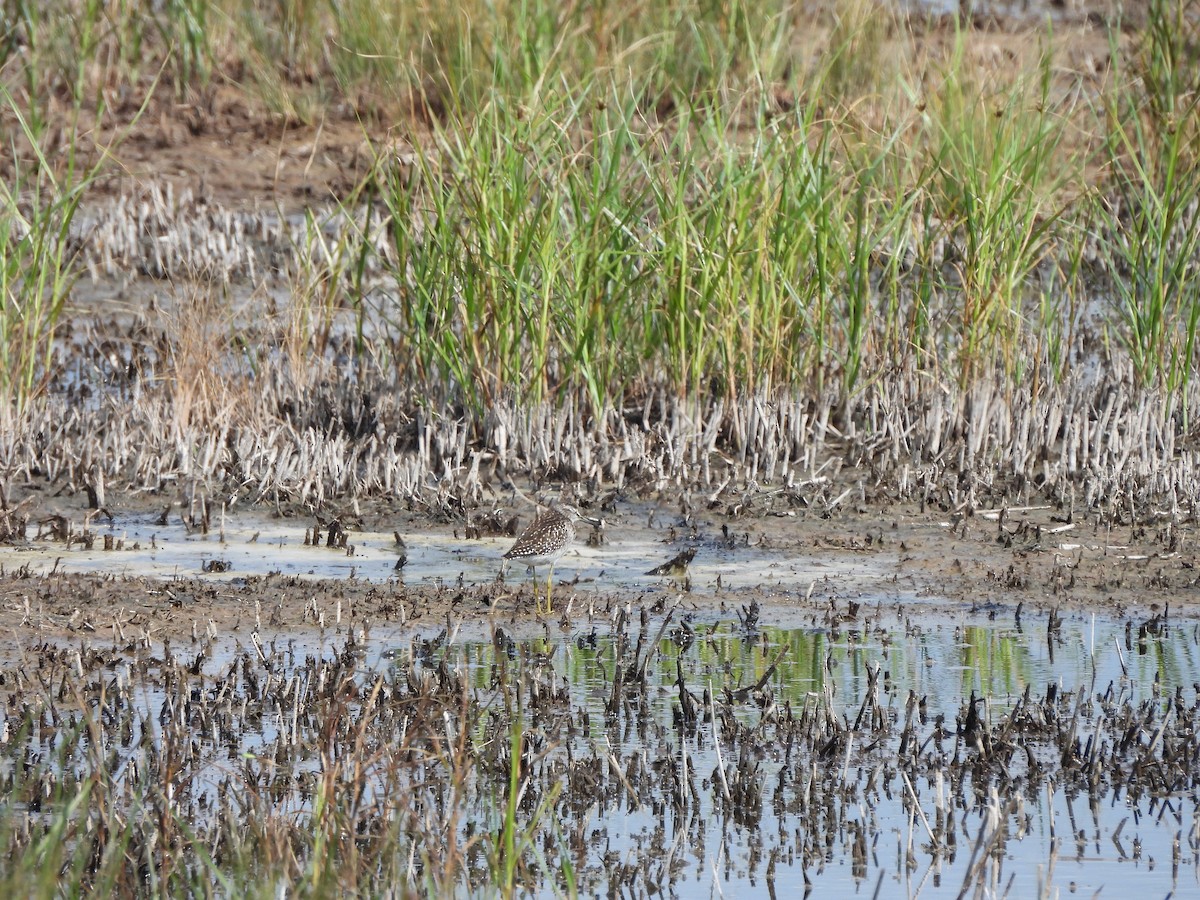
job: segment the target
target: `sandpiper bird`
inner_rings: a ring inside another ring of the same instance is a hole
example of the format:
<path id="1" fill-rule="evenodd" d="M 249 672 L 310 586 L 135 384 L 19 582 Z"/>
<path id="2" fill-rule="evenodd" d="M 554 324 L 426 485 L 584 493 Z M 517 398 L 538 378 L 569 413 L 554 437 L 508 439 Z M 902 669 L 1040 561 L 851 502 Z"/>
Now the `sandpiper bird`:
<path id="1" fill-rule="evenodd" d="M 504 554 L 504 558 L 524 562 L 534 571 L 536 598 L 536 566 L 549 565 L 546 594 L 547 602 L 547 613 L 551 612 L 551 587 L 555 563 L 572 544 L 576 536 L 575 522 L 583 521 L 598 527 L 603 526 L 603 520 L 583 515 L 574 507 L 553 501 L 550 506 L 536 517 L 529 527 L 522 532 L 512 547 Z M 541 613 L 540 598 L 537 612 Z"/>

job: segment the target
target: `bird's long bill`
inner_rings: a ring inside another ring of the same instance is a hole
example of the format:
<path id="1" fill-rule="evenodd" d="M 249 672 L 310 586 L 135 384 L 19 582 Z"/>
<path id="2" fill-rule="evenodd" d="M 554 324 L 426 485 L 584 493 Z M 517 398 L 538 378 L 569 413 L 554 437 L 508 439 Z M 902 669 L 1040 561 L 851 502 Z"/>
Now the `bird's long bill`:
<path id="1" fill-rule="evenodd" d="M 579 521 L 585 522 L 597 528 L 602 528 L 605 524 L 604 519 L 580 514 L 579 517 Z"/>

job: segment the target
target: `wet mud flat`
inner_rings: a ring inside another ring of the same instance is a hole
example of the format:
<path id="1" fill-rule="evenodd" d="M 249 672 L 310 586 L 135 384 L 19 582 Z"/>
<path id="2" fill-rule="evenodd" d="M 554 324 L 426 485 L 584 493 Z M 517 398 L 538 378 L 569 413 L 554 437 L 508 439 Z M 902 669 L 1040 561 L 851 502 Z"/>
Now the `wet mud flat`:
<path id="1" fill-rule="evenodd" d="M 1104 516 L 1065 512 L 1050 503 L 950 511 L 919 503 L 856 505 L 833 511 L 774 506 L 753 515 L 699 508 L 665 497 L 588 504 L 605 522 L 601 529 L 586 528 L 555 569 L 553 614 L 543 626 L 611 612 L 615 606 L 719 614 L 756 602 L 763 608 L 763 624 L 786 625 L 797 616 L 856 604 L 949 613 L 981 609 L 1037 613 L 1083 611 L 1142 620 L 1168 612 L 1195 612 L 1200 591 L 1194 524 L 1165 518 L 1157 524 L 1115 524 Z M 480 508 L 450 521 L 376 501 L 351 510 L 269 515 L 257 509 L 203 518 L 181 503 L 163 508 L 145 501 L 114 504 L 101 516 L 70 497 L 56 499 L 13 528 L 0 556 L 0 622 L 19 636 L 56 638 L 125 628 L 144 629 L 153 637 L 187 637 L 211 627 L 224 632 L 263 619 L 280 628 L 306 628 L 332 616 L 392 623 L 496 620 L 505 625 L 536 618 L 534 575 L 501 558 L 533 511 L 520 503 Z M 544 590 L 545 570 L 534 573 Z"/>

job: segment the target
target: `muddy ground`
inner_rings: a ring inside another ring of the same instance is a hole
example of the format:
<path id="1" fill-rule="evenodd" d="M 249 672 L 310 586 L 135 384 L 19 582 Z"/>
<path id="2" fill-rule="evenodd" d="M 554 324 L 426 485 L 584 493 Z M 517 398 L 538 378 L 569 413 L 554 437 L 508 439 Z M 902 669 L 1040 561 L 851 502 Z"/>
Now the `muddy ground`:
<path id="1" fill-rule="evenodd" d="M 424 625 L 539 623 L 548 630 L 605 621 L 616 606 L 731 616 L 758 601 L 763 625 L 866 626 L 876 614 L 907 608 L 922 612 L 987 612 L 998 619 L 1086 611 L 1143 622 L 1160 615 L 1200 615 L 1200 595 L 1194 527 L 1100 526 L 1085 517 L 1072 522 L 1053 508 L 946 512 L 901 503 L 878 509 L 863 508 L 832 515 L 743 517 L 660 515 L 661 531 L 651 534 L 619 512 L 605 527 L 611 538 L 635 530 L 650 560 L 667 560 L 684 548 L 696 547 L 698 563 L 723 539 L 725 524 L 739 545 L 765 552 L 804 574 L 793 582 L 720 588 L 708 580 L 666 576 L 633 589 L 605 584 L 604 570 L 582 582 L 569 556 L 561 562 L 555 577 L 553 617 L 538 617 L 529 576 L 511 568 L 505 579 L 462 581 L 450 565 L 442 585 L 405 583 L 404 573 L 330 580 L 278 575 L 188 573 L 171 579 L 116 574 L 105 576 L 24 569 L 20 545 L 0 551 L 0 630 L 31 640 L 85 639 L 91 641 L 185 640 L 207 631 L 247 638 L 257 626 L 267 634 L 319 627 Z M 468 546 L 462 523 L 439 521 L 378 505 L 356 524 L 374 531 L 433 532 Z M 31 529 L 28 546 L 47 547 L 64 562 L 76 551 Z M 480 552 L 500 562 L 494 539 Z M 115 550 L 113 572 L 129 570 Z M 263 546 L 264 570 L 270 570 L 270 546 Z"/>

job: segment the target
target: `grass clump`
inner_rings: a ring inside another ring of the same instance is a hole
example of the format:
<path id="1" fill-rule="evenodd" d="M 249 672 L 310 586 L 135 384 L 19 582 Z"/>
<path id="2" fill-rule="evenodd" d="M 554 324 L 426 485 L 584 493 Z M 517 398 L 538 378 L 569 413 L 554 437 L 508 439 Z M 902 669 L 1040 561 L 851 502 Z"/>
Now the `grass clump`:
<path id="1" fill-rule="evenodd" d="M 1030 86 L 1019 82 L 1000 94 L 989 94 L 969 84 L 963 75 L 963 46 L 960 35 L 939 88 L 931 95 L 922 118 L 922 137 L 928 149 L 921 181 L 929 207 L 948 239 L 946 266 L 951 281 L 942 288 L 957 309 L 956 321 L 947 323 L 953 330 L 958 377 L 964 386 L 999 354 L 1010 373 L 1025 319 L 1032 278 L 1039 265 L 1054 252 L 1058 236 L 1055 227 L 1064 210 L 1062 193 L 1078 166 L 1063 165 L 1064 118 L 1049 109 L 1050 78 L 1049 59 L 1044 56 Z"/>
<path id="2" fill-rule="evenodd" d="M 418 151 L 418 179 L 392 178 L 383 192 L 399 294 L 383 311 L 405 356 L 397 363 L 463 391 L 466 402 L 484 408 L 509 392 L 530 403 L 557 397 L 567 388 L 581 388 L 595 410 L 614 407 L 627 395 L 665 386 L 682 397 L 694 392 L 733 396 L 773 385 L 820 380 L 838 368 L 857 372 L 866 335 L 865 286 L 844 301 L 856 254 L 879 242 L 866 234 L 885 225 L 873 220 L 878 207 L 861 202 L 854 177 L 837 164 L 829 139 L 810 145 L 816 107 L 809 106 L 779 118 L 757 113 L 755 140 L 742 140 L 739 121 L 718 102 L 695 104 L 677 113 L 668 129 L 646 115 L 635 98 L 606 87 L 544 89 L 536 106 L 516 105 L 498 93 L 479 115 L 438 128 L 436 150 Z M 831 365 L 824 356 L 832 343 L 839 358 Z"/>
<path id="3" fill-rule="evenodd" d="M 1097 203 L 1099 226 L 1106 238 L 1102 245 L 1106 263 L 1117 276 L 1112 281 L 1119 338 L 1141 383 L 1160 382 L 1173 391 L 1186 383 L 1195 375 L 1197 326 L 1200 322 L 1200 274 L 1195 263 L 1200 252 L 1200 91 L 1200 28 L 1194 14 L 1196 5 L 1182 0 L 1152 0 L 1148 24 L 1139 37 L 1127 88 L 1108 97 L 1107 179 Z"/>
<path id="4" fill-rule="evenodd" d="M 51 368 L 55 333 L 64 305 L 78 274 L 71 246 L 71 224 L 87 189 L 96 176 L 99 167 L 85 168 L 75 153 L 75 141 L 70 142 L 61 166 L 56 166 L 42 149 L 42 136 L 7 92 L 0 88 L 0 104 L 7 107 L 21 127 L 12 142 L 13 177 L 0 180 L 0 402 L 5 416 L 21 417 L 44 386 Z"/>

